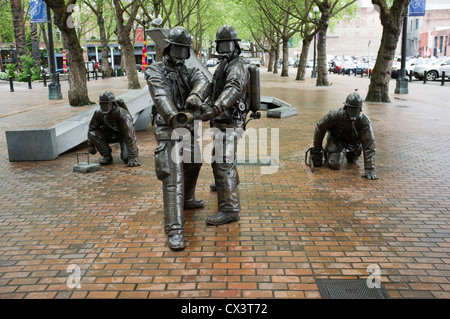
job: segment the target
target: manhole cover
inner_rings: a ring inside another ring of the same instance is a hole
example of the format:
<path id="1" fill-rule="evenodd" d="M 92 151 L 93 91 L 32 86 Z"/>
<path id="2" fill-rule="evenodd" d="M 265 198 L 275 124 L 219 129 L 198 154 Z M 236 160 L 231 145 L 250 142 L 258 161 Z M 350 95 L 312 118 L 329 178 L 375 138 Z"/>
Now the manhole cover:
<path id="1" fill-rule="evenodd" d="M 317 284 L 321 295 L 323 299 L 390 299 L 387 293 L 383 287 L 377 288 L 369 288 L 365 279 L 345 280 L 318 279 Z"/>

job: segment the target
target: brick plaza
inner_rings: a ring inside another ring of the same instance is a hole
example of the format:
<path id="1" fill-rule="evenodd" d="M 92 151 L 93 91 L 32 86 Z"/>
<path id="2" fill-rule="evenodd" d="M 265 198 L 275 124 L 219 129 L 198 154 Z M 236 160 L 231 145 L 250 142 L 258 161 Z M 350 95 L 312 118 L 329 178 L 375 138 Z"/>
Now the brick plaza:
<path id="1" fill-rule="evenodd" d="M 408 95 L 394 95 L 395 81 L 391 81 L 391 103 L 365 103 L 363 110 L 371 119 L 376 139 L 376 171 L 380 179 L 373 182 L 362 178 L 363 166 L 362 158 L 355 164 L 345 164 L 341 172 L 318 167 L 313 174 L 304 162 L 305 151 L 311 147 L 315 123 L 330 110 L 342 106 L 346 96 L 356 88 L 364 98 L 369 84 L 368 78 L 329 75 L 331 87 L 317 87 L 309 76 L 305 82 L 296 82 L 293 68 L 289 78 L 269 74 L 264 67 L 261 71 L 261 95 L 277 97 L 298 108 L 298 115 L 281 119 L 267 118 L 263 111 L 261 120 L 250 121 L 249 128 L 279 128 L 279 170 L 274 174 L 262 174 L 259 165 L 239 165 L 241 207 L 240 222 L 216 227 L 205 225 L 205 218 L 217 211 L 217 195 L 208 189 L 213 177 L 210 165 L 203 164 L 197 188 L 197 197 L 206 201 L 205 209 L 185 210 L 185 250 L 176 253 L 167 247 L 163 226 L 163 209 L 161 183 L 155 176 L 153 154 L 156 144 L 152 127 L 137 133 L 140 167 L 128 169 L 121 161 L 118 147 L 113 148 L 114 164 L 93 173 L 83 174 L 72 172 L 77 152 L 88 150 L 84 144 L 53 161 L 33 162 L 9 162 L 4 131 L 16 128 L 40 128 L 50 126 L 87 109 L 68 107 L 67 101 L 47 101 L 47 88 L 18 89 L 13 93 L 0 87 L 0 298 L 76 298 L 321 298 L 316 279 L 364 279 L 369 276 L 368 267 L 376 265 L 381 269 L 381 282 L 391 298 L 450 298 L 450 125 L 449 84 L 411 82 Z M 110 89 L 118 96 L 126 91 L 125 77 L 88 82 L 92 101 L 97 101 L 100 90 Z M 78 288 L 71 286 L 74 270 L 79 270 Z M 90 158 L 98 163 L 99 155 Z"/>

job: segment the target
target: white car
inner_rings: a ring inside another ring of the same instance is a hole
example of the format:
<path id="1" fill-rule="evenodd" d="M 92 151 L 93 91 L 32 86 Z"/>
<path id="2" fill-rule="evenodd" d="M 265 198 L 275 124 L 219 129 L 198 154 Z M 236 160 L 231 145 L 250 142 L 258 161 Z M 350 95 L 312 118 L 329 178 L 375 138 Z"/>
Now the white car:
<path id="1" fill-rule="evenodd" d="M 425 70 L 427 73 L 427 80 L 432 81 L 437 79 L 442 76 L 442 73 L 444 70 L 447 77 L 450 73 L 450 58 L 439 58 L 430 63 L 419 65 L 414 68 L 414 76 L 419 79 L 422 80 L 424 76 Z"/>
<path id="2" fill-rule="evenodd" d="M 423 64 L 423 60 L 422 58 L 418 58 L 416 59 L 411 59 L 406 61 L 405 64 L 406 74 L 408 77 L 410 73 L 413 72 L 414 68 L 419 65 Z M 394 61 L 392 66 L 392 70 L 391 77 L 396 79 L 401 68 L 401 62 L 399 61 Z"/>
<path id="3" fill-rule="evenodd" d="M 261 64 L 259 59 L 257 58 L 252 58 L 249 60 L 249 64 L 252 65 L 254 65 L 258 67 L 260 67 L 260 63 Z"/>
<path id="4" fill-rule="evenodd" d="M 211 58 L 213 59 L 209 59 L 206 64 L 207 67 L 212 67 L 216 66 L 219 62 L 220 61 L 216 58 Z"/>

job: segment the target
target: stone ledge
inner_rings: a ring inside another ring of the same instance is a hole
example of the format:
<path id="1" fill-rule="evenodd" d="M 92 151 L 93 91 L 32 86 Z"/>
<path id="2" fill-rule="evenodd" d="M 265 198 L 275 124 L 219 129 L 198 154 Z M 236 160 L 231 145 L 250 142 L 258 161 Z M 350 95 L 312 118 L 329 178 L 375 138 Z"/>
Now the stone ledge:
<path id="1" fill-rule="evenodd" d="M 267 111 L 267 117 L 270 118 L 282 118 L 297 115 L 297 109 L 292 107 L 279 107 L 277 108 L 271 109 Z"/>
<path id="2" fill-rule="evenodd" d="M 16 130 L 6 131 L 6 136 L 9 159 L 10 162 L 19 161 L 54 160 L 63 153 L 87 141 L 88 126 L 93 114 L 100 107 L 97 105 L 88 110 L 69 119 L 63 121 L 49 128 L 39 129 Z M 136 131 L 146 130 L 151 120 L 151 108 L 153 104 L 147 86 L 143 89 L 139 90 L 131 90 L 117 97 L 124 100 L 134 120 Z"/>

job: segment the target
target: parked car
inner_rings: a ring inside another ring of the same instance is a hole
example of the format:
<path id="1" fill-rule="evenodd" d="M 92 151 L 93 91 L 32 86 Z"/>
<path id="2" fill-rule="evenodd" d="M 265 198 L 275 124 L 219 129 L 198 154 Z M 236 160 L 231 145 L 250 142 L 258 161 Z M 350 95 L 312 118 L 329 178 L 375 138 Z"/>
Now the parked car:
<path id="1" fill-rule="evenodd" d="M 450 58 L 445 58 L 441 58 L 437 59 L 430 63 L 426 64 L 419 65 L 414 68 L 414 76 L 420 80 L 424 78 L 425 70 L 427 73 L 427 80 L 432 81 L 437 79 L 441 77 L 443 70 L 447 77 L 450 73 Z"/>
<path id="2" fill-rule="evenodd" d="M 212 58 L 212 59 L 207 60 L 206 66 L 208 67 L 212 67 L 216 66 L 219 62 L 220 61 L 216 58 Z"/>
<path id="3" fill-rule="evenodd" d="M 351 75 L 352 74 L 354 73 L 356 68 L 356 64 L 352 62 L 346 62 L 342 64 L 341 68 L 340 73 L 347 74 Z"/>
<path id="4" fill-rule="evenodd" d="M 414 58 L 416 59 L 411 59 L 406 61 L 405 63 L 406 75 L 409 76 L 409 74 L 413 71 L 414 67 L 423 63 L 423 59 L 421 58 Z M 398 77 L 398 74 L 401 68 L 401 61 L 394 61 L 392 67 L 391 77 L 395 79 Z"/>
<path id="5" fill-rule="evenodd" d="M 338 73 L 339 74 L 342 68 L 343 64 L 343 62 L 338 60 L 339 61 L 334 61 L 334 63 L 332 63 L 331 68 L 331 72 L 336 73 L 334 74 Z"/>
<path id="6" fill-rule="evenodd" d="M 64 74 L 64 69 L 62 68 L 58 69 L 55 69 L 55 73 L 58 74 Z M 44 71 L 47 76 L 48 74 L 49 76 L 50 72 L 49 68 L 45 68 Z M 69 67 L 67 67 L 67 72 L 69 72 Z"/>
<path id="7" fill-rule="evenodd" d="M 261 64 L 259 59 L 257 58 L 250 58 L 249 63 L 250 65 L 254 65 L 258 67 L 260 67 L 260 63 Z"/>
<path id="8" fill-rule="evenodd" d="M 414 67 L 414 77 L 422 81 L 426 70 L 427 72 L 427 81 L 433 81 L 437 79 L 442 76 L 442 71 L 445 71 L 445 74 L 449 74 L 450 70 L 450 58 L 440 58 L 433 61 L 433 62 L 421 64 Z"/>
<path id="9" fill-rule="evenodd" d="M 367 67 L 363 64 L 359 63 L 354 63 L 352 67 L 349 68 L 349 72 L 352 72 L 349 74 L 358 74 L 365 73 Z"/>

